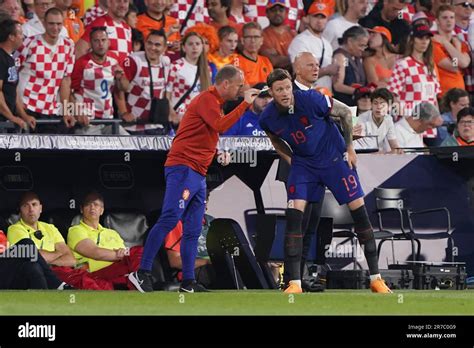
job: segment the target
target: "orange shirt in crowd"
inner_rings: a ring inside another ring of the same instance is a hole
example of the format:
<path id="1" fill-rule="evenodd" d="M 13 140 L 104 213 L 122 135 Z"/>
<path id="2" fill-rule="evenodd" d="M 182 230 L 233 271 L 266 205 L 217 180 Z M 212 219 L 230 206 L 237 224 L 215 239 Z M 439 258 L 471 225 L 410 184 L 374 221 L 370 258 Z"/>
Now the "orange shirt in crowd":
<path id="1" fill-rule="evenodd" d="M 274 28 L 269 26 L 263 30 L 263 43 L 261 49 L 261 51 L 269 49 L 275 49 L 278 55 L 288 56 L 288 48 L 291 42 L 296 35 L 296 34 L 289 26 L 285 26 L 287 30 L 281 33 L 276 32 Z"/>
<path id="2" fill-rule="evenodd" d="M 80 38 L 81 38 L 85 31 L 83 23 L 76 14 L 74 10 L 69 10 L 67 15 L 65 19 L 64 20 L 64 26 L 66 29 L 68 33 L 70 39 L 74 41 L 74 43 L 77 43 Z"/>
<path id="3" fill-rule="evenodd" d="M 208 54 L 208 58 L 209 62 L 214 63 L 217 69 L 221 69 L 224 65 L 235 65 L 236 60 L 238 59 L 238 55 L 234 53 L 226 57 L 222 57 L 219 53 L 219 51 L 216 51 L 212 54 Z"/>
<path id="4" fill-rule="evenodd" d="M 438 65 L 441 60 L 447 58 L 451 61 L 452 59 L 449 54 L 446 50 L 443 45 L 433 40 L 433 55 L 434 61 L 438 69 L 441 89 L 441 95 L 444 95 L 449 89 L 454 88 L 458 88 L 465 89 L 465 85 L 463 76 L 461 70 L 459 69 L 455 72 L 449 71 L 444 69 Z M 463 41 L 462 46 L 462 53 L 469 53 L 469 48 Z"/>
<path id="5" fill-rule="evenodd" d="M 457 138 L 456 136 L 456 139 L 459 145 L 462 146 L 474 146 L 474 141 L 468 142 L 463 139 L 462 138 L 458 136 Z"/>
<path id="6" fill-rule="evenodd" d="M 258 55 L 256 61 L 242 54 L 239 54 L 237 59 L 234 65 L 238 67 L 243 71 L 245 78 L 245 83 L 252 86 L 260 82 L 266 82 L 268 76 L 273 70 L 272 64 L 268 58 L 262 55 Z"/>
<path id="7" fill-rule="evenodd" d="M 167 35 L 167 39 L 169 42 L 180 41 L 181 37 L 179 32 L 175 32 L 169 36 L 168 34 L 170 31 L 172 26 L 179 24 L 178 20 L 174 18 L 169 16 L 165 16 L 163 21 L 162 19 L 158 20 L 153 18 L 146 13 L 137 16 L 137 23 L 136 27 L 143 35 L 145 39 L 151 30 L 159 30 L 163 28 L 163 22 L 164 24 L 164 29 Z"/>

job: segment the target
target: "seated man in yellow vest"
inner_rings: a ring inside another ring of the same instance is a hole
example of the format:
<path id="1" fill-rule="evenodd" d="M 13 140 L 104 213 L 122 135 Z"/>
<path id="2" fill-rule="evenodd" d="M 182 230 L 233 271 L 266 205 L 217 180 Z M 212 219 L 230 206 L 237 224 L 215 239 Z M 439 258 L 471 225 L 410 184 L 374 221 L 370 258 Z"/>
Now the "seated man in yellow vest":
<path id="1" fill-rule="evenodd" d="M 102 289 L 113 288 L 112 284 L 108 284 L 105 282 L 97 282 L 90 278 L 88 273 L 83 270 L 72 268 L 76 265 L 76 261 L 69 247 L 67 246 L 63 237 L 54 225 L 38 221 L 42 212 L 42 205 L 38 195 L 33 192 L 27 192 L 20 198 L 19 209 L 20 220 L 8 228 L 7 238 L 11 245 L 17 244 L 24 239 L 31 239 L 38 249 L 41 255 L 59 279 L 64 282 L 78 289 L 87 289 L 98 290 Z"/>
<path id="2" fill-rule="evenodd" d="M 130 289 L 136 289 L 128 279 L 128 274 L 138 270 L 143 252 L 143 246 L 136 246 L 129 249 L 126 248 L 123 240 L 117 231 L 105 228 L 99 224 L 100 218 L 104 211 L 104 199 L 98 192 L 91 192 L 85 196 L 81 206 L 82 219 L 80 223 L 70 228 L 67 239 L 67 244 L 73 251 L 78 264 L 89 271 L 92 278 L 98 280 L 104 280 L 112 282 L 115 286 L 120 287 L 125 285 Z"/>

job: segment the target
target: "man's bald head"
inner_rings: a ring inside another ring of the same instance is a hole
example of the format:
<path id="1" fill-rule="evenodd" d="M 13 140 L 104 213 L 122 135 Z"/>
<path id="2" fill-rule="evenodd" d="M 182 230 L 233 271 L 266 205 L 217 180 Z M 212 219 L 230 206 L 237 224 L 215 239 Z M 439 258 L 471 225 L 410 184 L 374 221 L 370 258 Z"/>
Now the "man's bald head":
<path id="1" fill-rule="evenodd" d="M 309 52 L 301 52 L 296 56 L 293 64 L 293 68 L 296 75 L 296 81 L 297 81 L 309 87 L 317 81 L 319 72 L 319 63 L 315 55 Z"/>

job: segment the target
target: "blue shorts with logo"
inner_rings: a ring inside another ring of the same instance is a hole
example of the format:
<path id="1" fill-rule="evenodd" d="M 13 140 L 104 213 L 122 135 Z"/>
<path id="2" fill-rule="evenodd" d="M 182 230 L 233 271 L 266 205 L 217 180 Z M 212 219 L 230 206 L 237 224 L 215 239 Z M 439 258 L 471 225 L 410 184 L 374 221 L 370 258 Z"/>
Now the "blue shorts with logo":
<path id="1" fill-rule="evenodd" d="M 299 199 L 311 202 L 319 202 L 325 193 L 325 186 L 331 191 L 340 205 L 349 203 L 364 196 L 364 194 L 357 173 L 355 169 L 350 169 L 346 161 L 339 157 L 331 166 L 320 168 L 313 168 L 297 163 L 292 163 L 287 184 L 287 192 L 288 200 L 294 200 Z"/>

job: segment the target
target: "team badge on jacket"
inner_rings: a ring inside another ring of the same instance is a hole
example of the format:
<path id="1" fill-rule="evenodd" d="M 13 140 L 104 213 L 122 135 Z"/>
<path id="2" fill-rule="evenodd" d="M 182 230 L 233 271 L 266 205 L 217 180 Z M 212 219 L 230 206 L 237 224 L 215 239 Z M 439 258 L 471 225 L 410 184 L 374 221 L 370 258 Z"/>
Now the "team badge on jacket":
<path id="1" fill-rule="evenodd" d="M 300 121 L 306 128 L 309 124 L 309 121 L 307 117 L 306 116 L 302 116 L 300 117 Z"/>
<path id="2" fill-rule="evenodd" d="M 189 199 L 190 193 L 191 192 L 187 189 L 184 189 L 182 195 L 183 200 L 185 200 L 185 201 Z"/>

